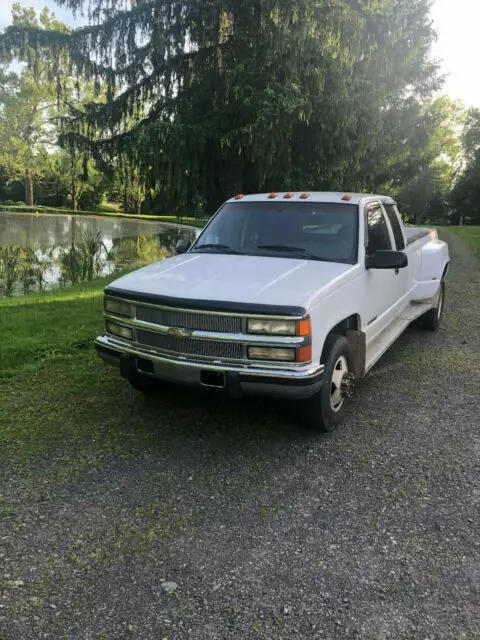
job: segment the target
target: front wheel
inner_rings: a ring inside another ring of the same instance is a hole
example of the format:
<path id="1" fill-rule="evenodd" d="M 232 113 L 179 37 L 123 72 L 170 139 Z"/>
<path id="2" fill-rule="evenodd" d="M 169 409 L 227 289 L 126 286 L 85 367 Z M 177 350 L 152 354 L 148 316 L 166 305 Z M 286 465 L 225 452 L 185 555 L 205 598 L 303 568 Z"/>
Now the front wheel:
<path id="1" fill-rule="evenodd" d="M 424 314 L 421 319 L 423 327 L 428 330 L 433 331 L 437 331 L 440 325 L 443 315 L 444 310 L 445 294 L 445 281 L 442 280 L 439 292 L 437 305 Z"/>
<path id="2" fill-rule="evenodd" d="M 308 426 L 317 430 L 325 432 L 332 432 L 344 421 L 348 403 L 348 399 L 344 389 L 345 382 L 351 378 L 354 365 L 354 357 L 352 349 L 348 341 L 344 336 L 332 335 L 327 338 L 324 348 L 322 359 L 325 365 L 324 383 L 320 391 L 303 402 L 303 416 Z"/>

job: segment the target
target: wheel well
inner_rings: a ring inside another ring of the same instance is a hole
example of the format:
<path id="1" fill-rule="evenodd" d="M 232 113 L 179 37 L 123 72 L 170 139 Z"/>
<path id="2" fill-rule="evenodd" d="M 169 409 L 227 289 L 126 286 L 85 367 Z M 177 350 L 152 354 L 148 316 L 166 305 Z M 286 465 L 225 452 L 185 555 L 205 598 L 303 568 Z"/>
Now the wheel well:
<path id="1" fill-rule="evenodd" d="M 343 335 L 345 336 L 348 330 L 352 330 L 356 331 L 360 329 L 360 320 L 359 315 L 353 314 L 340 322 L 332 328 L 329 334 Z"/>
<path id="2" fill-rule="evenodd" d="M 325 339 L 325 343 L 326 345 L 329 336 L 333 334 L 336 335 L 347 336 L 347 331 L 358 331 L 360 328 L 360 319 L 358 315 L 354 314 L 343 320 L 337 324 L 330 330 Z M 324 347 L 322 353 L 321 361 L 324 362 L 328 354 L 325 353 L 325 346 Z"/>
<path id="3" fill-rule="evenodd" d="M 327 349 L 328 337 L 332 335 L 338 335 L 346 337 L 350 344 L 355 354 L 355 360 L 354 373 L 358 376 L 364 376 L 365 360 L 365 335 L 361 330 L 361 325 L 360 318 L 357 314 L 353 314 L 335 325 L 330 331 L 326 337 L 324 346 L 322 351 L 321 362 L 325 362 L 328 357 Z"/>

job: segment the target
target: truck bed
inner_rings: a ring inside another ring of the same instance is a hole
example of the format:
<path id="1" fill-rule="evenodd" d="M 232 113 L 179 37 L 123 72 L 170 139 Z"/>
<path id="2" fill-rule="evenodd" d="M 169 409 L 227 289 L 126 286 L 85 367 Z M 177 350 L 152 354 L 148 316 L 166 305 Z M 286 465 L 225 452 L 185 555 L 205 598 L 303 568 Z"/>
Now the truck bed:
<path id="1" fill-rule="evenodd" d="M 405 226 L 405 233 L 407 240 L 407 246 L 429 235 L 432 230 L 434 229 L 428 228 L 409 227 Z"/>

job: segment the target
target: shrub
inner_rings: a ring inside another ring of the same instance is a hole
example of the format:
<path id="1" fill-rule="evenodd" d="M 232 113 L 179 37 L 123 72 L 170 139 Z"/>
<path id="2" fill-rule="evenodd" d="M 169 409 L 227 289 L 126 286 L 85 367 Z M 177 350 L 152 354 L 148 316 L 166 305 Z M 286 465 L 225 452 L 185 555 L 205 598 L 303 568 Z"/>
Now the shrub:
<path id="1" fill-rule="evenodd" d="M 121 211 L 121 209 L 119 205 L 114 203 L 110 203 L 106 202 L 107 203 L 102 203 L 97 207 L 98 211 L 103 212 L 111 212 L 116 213 Z"/>

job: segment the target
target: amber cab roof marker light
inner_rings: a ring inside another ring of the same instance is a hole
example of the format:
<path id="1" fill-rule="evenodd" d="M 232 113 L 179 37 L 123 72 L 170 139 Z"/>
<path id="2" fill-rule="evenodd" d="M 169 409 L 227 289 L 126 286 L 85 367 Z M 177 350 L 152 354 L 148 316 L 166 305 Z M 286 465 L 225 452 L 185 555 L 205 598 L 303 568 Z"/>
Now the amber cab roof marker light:
<path id="1" fill-rule="evenodd" d="M 288 192 L 290 193 L 286 193 L 284 196 L 285 199 L 289 199 L 293 198 L 295 194 Z"/>
<path id="2" fill-rule="evenodd" d="M 268 197 L 270 198 L 268 199 L 274 199 L 278 197 L 278 193 L 270 193 Z"/>
<path id="3" fill-rule="evenodd" d="M 244 196 L 244 194 L 238 194 L 235 196 L 235 200 L 239 200 L 243 198 Z"/>
<path id="4" fill-rule="evenodd" d="M 351 197 L 353 196 L 346 194 L 342 196 L 342 200 L 345 201 L 349 201 L 353 198 Z"/>
<path id="5" fill-rule="evenodd" d="M 300 195 L 300 199 L 308 199 L 310 197 L 310 193 L 303 193 Z"/>

